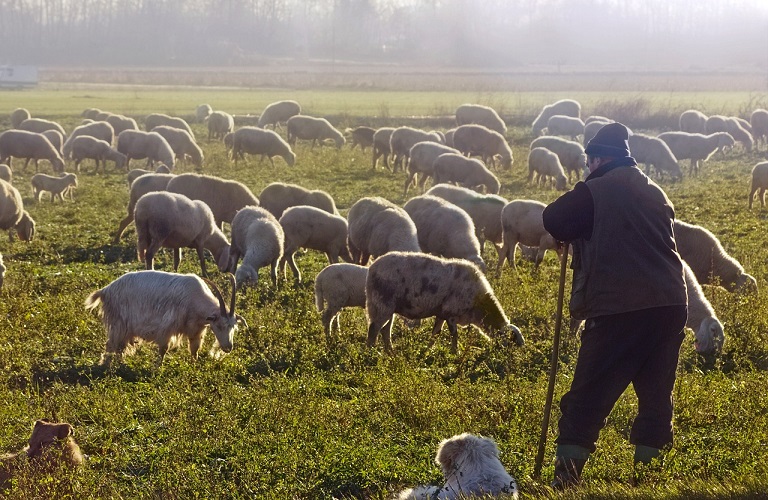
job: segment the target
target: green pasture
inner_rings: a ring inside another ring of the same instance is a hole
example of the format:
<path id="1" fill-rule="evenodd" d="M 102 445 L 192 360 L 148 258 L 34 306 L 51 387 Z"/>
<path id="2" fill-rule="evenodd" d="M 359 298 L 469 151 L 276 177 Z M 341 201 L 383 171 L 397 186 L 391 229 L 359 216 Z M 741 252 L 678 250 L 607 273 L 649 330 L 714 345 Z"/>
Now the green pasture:
<path id="1" fill-rule="evenodd" d="M 452 354 L 446 332 L 429 350 L 431 320 L 412 330 L 397 321 L 393 332 L 394 356 L 365 347 L 367 323 L 362 309 L 342 311 L 340 334 L 328 345 L 314 304 L 313 279 L 327 263 L 324 256 L 310 249 L 296 258 L 305 282 L 294 288 L 291 275 L 274 289 L 264 268 L 257 286 L 239 292 L 236 306 L 249 325 L 236 333 L 234 351 L 218 360 L 206 354 L 193 363 L 184 347 L 171 351 L 159 368 L 155 347 L 146 344 L 110 372 L 97 365 L 105 344 L 105 330 L 96 316 L 83 310 L 85 296 L 128 271 L 139 270 L 132 225 L 118 246 L 110 243 L 128 201 L 125 171 L 94 175 L 92 164 L 84 163 L 73 203 L 34 202 L 29 181 L 34 170 L 14 161 L 14 181 L 38 227 L 32 243 L 0 239 L 7 272 L 0 296 L 0 453 L 22 449 L 36 418 L 53 418 L 71 423 L 88 463 L 81 469 L 42 477 L 22 472 L 6 495 L 12 498 L 388 498 L 406 486 L 439 482 L 442 475 L 432 461 L 439 441 L 467 431 L 495 438 L 504 464 L 518 481 L 524 498 L 560 497 L 549 489 L 558 409 L 554 410 L 542 480 L 532 477 L 544 403 L 560 264 L 550 252 L 538 272 L 518 255 L 517 270 L 506 267 L 498 280 L 489 272 L 489 280 L 508 316 L 527 338 L 524 348 L 505 347 L 462 329 L 458 354 Z M 760 294 L 739 296 L 711 286 L 705 290 L 727 331 L 724 352 L 714 359 L 696 355 L 691 331 L 683 345 L 676 389 L 675 445 L 660 468 L 632 487 L 632 450 L 627 436 L 638 405 L 630 389 L 613 410 L 585 474 L 585 485 L 564 498 L 735 498 L 764 495 L 768 488 L 768 337 L 767 210 L 747 207 L 751 168 L 765 157 L 765 146 L 758 152 L 734 151 L 706 162 L 699 176 L 676 183 L 661 180 L 681 219 L 708 227 L 757 280 Z M 81 121 L 80 112 L 88 106 L 139 117 L 152 111 L 190 116 L 201 102 L 238 114 L 258 114 L 266 103 L 283 98 L 297 99 L 309 114 L 335 116 L 340 127 L 376 122 L 383 115 L 394 125 L 401 117 L 449 115 L 458 103 L 473 101 L 497 106 L 517 124 L 509 129 L 515 160 L 512 170 L 499 172 L 504 198 L 556 199 L 558 192 L 526 183 L 530 123 L 542 103 L 567 96 L 582 100 L 584 116 L 647 108 L 646 117 L 625 123 L 642 132 L 649 117 L 663 121 L 654 131 L 675 120 L 679 110 L 694 106 L 708 113 L 739 114 L 763 105 L 765 95 L 731 94 L 590 94 L 311 92 L 251 90 L 42 88 L 34 91 L 0 92 L 0 127 L 7 128 L 9 111 L 24 106 L 35 116 L 56 118 L 69 130 Z M 282 181 L 330 191 L 343 215 L 359 197 L 380 195 L 402 205 L 405 174 L 371 169 L 370 151 L 296 145 L 297 163 L 292 169 L 277 157 L 273 167 L 254 158 L 234 166 L 219 142 L 207 142 L 204 124 L 192 125 L 205 154 L 204 173 L 243 181 L 257 195 L 269 182 Z M 555 400 L 567 389 L 573 372 L 579 340 L 565 334 Z M 200 272 L 193 252 L 185 252 L 180 272 Z M 164 250 L 155 261 L 156 268 L 169 271 L 173 257 Z M 495 269 L 496 251 L 486 244 L 484 258 Z M 227 290 L 227 277 L 215 272 L 213 279 Z"/>

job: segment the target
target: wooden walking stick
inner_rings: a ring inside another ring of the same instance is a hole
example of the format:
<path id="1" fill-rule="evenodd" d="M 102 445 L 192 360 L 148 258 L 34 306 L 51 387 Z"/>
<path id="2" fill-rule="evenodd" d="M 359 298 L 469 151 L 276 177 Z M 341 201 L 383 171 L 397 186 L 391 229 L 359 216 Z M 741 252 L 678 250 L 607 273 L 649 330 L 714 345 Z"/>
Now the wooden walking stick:
<path id="1" fill-rule="evenodd" d="M 533 476 L 536 479 L 540 478 L 540 475 L 544 457 L 548 430 L 551 412 L 559 356 L 560 334 L 562 323 L 565 281 L 566 275 L 569 246 L 569 242 L 564 242 L 562 252 L 557 304 L 552 352 L 544 414 Z"/>

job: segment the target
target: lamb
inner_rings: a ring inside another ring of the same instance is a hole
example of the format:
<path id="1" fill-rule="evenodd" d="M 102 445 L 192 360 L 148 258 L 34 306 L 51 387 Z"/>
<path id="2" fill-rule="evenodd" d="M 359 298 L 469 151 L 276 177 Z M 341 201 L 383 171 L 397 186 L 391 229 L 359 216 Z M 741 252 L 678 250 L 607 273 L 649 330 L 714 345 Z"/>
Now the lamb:
<path id="1" fill-rule="evenodd" d="M 421 250 L 418 239 L 417 229 L 413 221 L 405 210 L 384 198 L 376 197 L 368 197 L 360 199 L 351 206 L 348 213 L 349 246 L 353 257 L 352 261 L 365 266 L 371 257 L 376 258 L 391 251 L 420 252 Z"/>
<path id="2" fill-rule="evenodd" d="M 679 129 L 684 132 L 693 133 L 706 134 L 706 125 L 708 117 L 703 113 L 694 109 L 690 109 L 681 113 L 679 120 Z"/>
<path id="3" fill-rule="evenodd" d="M 406 169 L 411 148 L 416 144 L 420 142 L 429 141 L 442 144 L 444 140 L 435 132 L 428 132 L 410 127 L 403 126 L 392 131 L 390 137 L 390 153 L 393 157 L 393 172 L 397 171 L 401 168 Z"/>
<path id="4" fill-rule="evenodd" d="M 551 180 L 557 190 L 566 190 L 568 179 L 557 155 L 546 148 L 540 147 L 535 147 L 530 151 L 528 159 L 529 171 L 528 182 L 532 182 L 537 175 L 539 184 L 543 184 L 547 179 Z"/>
<path id="5" fill-rule="evenodd" d="M 367 267 L 350 263 L 337 263 L 328 265 L 316 276 L 314 286 L 315 302 L 317 310 L 322 313 L 322 320 L 327 342 L 330 342 L 334 321 L 338 331 L 339 327 L 339 313 L 343 307 L 365 307 L 365 288 L 368 271 Z"/>
<path id="6" fill-rule="evenodd" d="M 154 171 L 143 169 L 131 169 L 126 176 L 129 187 L 138 177 L 148 174 L 155 173 L 159 173 L 170 174 L 170 169 L 166 165 L 160 164 Z"/>
<path id="7" fill-rule="evenodd" d="M 8 182 L 0 179 L 0 230 L 6 230 L 15 229 L 20 238 L 24 241 L 32 241 L 35 231 L 35 222 L 28 213 L 24 209 L 22 198 L 18 190 Z M 13 241 L 13 233 L 9 231 L 9 238 Z"/>
<path id="8" fill-rule="evenodd" d="M 49 161 L 53 168 L 54 172 L 63 172 L 65 165 L 63 159 L 57 150 L 46 137 L 41 134 L 28 131 L 12 129 L 4 132 L 0 134 L 0 163 L 6 163 L 10 166 L 12 157 L 21 158 L 25 158 L 24 170 L 31 159 L 35 161 L 35 171 L 38 172 L 38 160 L 45 159 Z"/>
<path id="9" fill-rule="evenodd" d="M 280 218 L 286 209 L 293 206 L 304 205 L 315 207 L 335 215 L 339 214 L 332 196 L 326 192 L 321 190 L 309 190 L 299 185 L 276 182 L 270 184 L 263 189 L 258 197 L 260 201 L 260 206 L 268 211 L 278 219 Z"/>
<path id="10" fill-rule="evenodd" d="M 234 119 L 231 114 L 221 111 L 216 111 L 207 116 L 208 138 L 209 143 L 213 139 L 223 139 L 225 135 L 234 131 Z"/>
<path id="11" fill-rule="evenodd" d="M 113 114 L 109 113 L 102 121 L 106 121 L 112 125 L 114 131 L 115 137 L 119 137 L 122 132 L 128 130 L 139 131 L 139 127 L 134 119 L 123 115 Z"/>
<path id="12" fill-rule="evenodd" d="M 477 237 L 474 224 L 468 213 L 455 205 L 439 197 L 428 195 L 422 195 L 410 199 L 403 207 L 413 221 L 417 229 L 417 235 L 420 248 L 425 252 L 448 258 L 460 258 L 470 261 L 485 272 L 486 266 L 481 256 L 479 241 Z"/>
<path id="13" fill-rule="evenodd" d="M 152 342 L 158 345 L 161 364 L 169 347 L 184 338 L 188 339 L 190 355 L 195 359 L 204 339 L 206 326 L 212 330 L 222 351 L 229 353 L 233 347 L 233 338 L 238 322 L 244 320 L 235 311 L 235 278 L 229 274 L 232 293 L 228 311 L 221 292 L 216 285 L 193 274 L 178 274 L 147 270 L 126 273 L 103 288 L 95 291 L 88 296 L 85 302 L 86 309 L 94 310 L 101 306 L 102 321 L 107 331 L 107 339 L 105 351 L 101 361 L 105 365 L 110 365 L 113 357 L 132 352 L 140 341 Z"/>
<path id="14" fill-rule="evenodd" d="M 272 125 L 274 129 L 279 128 L 281 123 L 285 123 L 292 117 L 301 114 L 301 107 L 298 102 L 290 100 L 284 100 L 271 103 L 265 107 L 258 120 L 258 126 L 265 129 L 268 125 Z"/>
<path id="15" fill-rule="evenodd" d="M 234 180 L 227 180 L 212 176 L 201 175 L 192 173 L 183 173 L 170 180 L 167 186 L 167 191 L 184 195 L 193 200 L 201 200 L 210 208 L 219 227 L 223 227 L 223 222 L 231 223 L 237 211 L 246 206 L 259 206 L 259 201 L 247 186 Z"/>
<path id="16" fill-rule="evenodd" d="M 331 214 L 315 207 L 301 205 L 288 208 L 279 219 L 280 224 L 283 228 L 285 237 L 284 254 L 279 267 L 284 275 L 286 262 L 293 272 L 296 284 L 301 283 L 301 274 L 294 260 L 295 254 L 299 248 L 307 248 L 325 252 L 330 263 L 337 263 L 340 257 L 346 262 L 352 262 L 352 257 L 347 243 L 348 233 L 348 225 L 346 220 L 339 215 Z"/>
<path id="17" fill-rule="evenodd" d="M 695 332 L 694 346 L 696 351 L 702 354 L 707 354 L 721 351 L 725 339 L 723 326 L 705 295 L 697 279 L 689 265 L 683 260 L 683 266 L 685 281 L 688 293 L 688 317 L 685 325 Z"/>
<path id="18" fill-rule="evenodd" d="M 61 133 L 57 130 L 50 129 L 52 130 L 47 130 L 41 133 L 44 136 L 49 139 L 51 143 L 60 155 L 62 154 L 62 147 L 64 139 Z"/>
<path id="19" fill-rule="evenodd" d="M 134 219 L 134 212 L 136 204 L 141 197 L 149 192 L 162 191 L 166 190 L 168 184 L 175 175 L 169 174 L 150 173 L 137 178 L 130 184 L 129 202 L 127 208 L 127 216 L 120 221 L 118 229 L 113 239 L 113 244 L 118 244 L 123 233 L 128 226 Z"/>
<path id="20" fill-rule="evenodd" d="M 472 154 L 480 154 L 485 164 L 489 165 L 495 156 L 499 155 L 501 159 L 501 167 L 505 169 L 510 169 L 514 161 L 511 148 L 504 137 L 498 133 L 480 125 L 469 124 L 460 126 L 455 130 L 453 137 L 454 147 L 462 153 L 468 156 Z"/>
<path id="21" fill-rule="evenodd" d="M 235 132 L 233 136 L 233 143 L 231 155 L 236 165 L 238 157 L 243 158 L 243 153 L 254 154 L 260 154 L 262 159 L 268 157 L 274 169 L 273 157 L 278 156 L 284 159 L 288 166 L 293 166 L 295 163 L 296 156 L 287 142 L 274 131 L 261 129 L 254 127 L 242 127 Z"/>
<path id="22" fill-rule="evenodd" d="M 629 136 L 628 142 L 632 157 L 634 157 L 638 163 L 644 163 L 646 166 L 646 174 L 649 174 L 651 165 L 655 169 L 658 175 L 669 174 L 673 179 L 682 180 L 683 175 L 676 158 L 667 144 L 661 139 L 637 133 L 635 133 Z"/>
<path id="23" fill-rule="evenodd" d="M 195 135 L 187 122 L 183 119 L 178 117 L 174 117 L 160 113 L 153 113 L 145 117 L 145 129 L 148 133 L 159 126 L 166 126 L 186 131 L 191 137 L 194 142 Z"/>
<path id="24" fill-rule="evenodd" d="M 583 121 L 576 117 L 572 117 L 563 115 L 552 115 L 547 122 L 547 133 L 553 136 L 557 136 L 561 135 L 568 136 L 573 140 L 577 140 L 578 136 L 583 134 L 585 125 Z"/>
<path id="25" fill-rule="evenodd" d="M 674 223 L 674 233 L 678 252 L 683 260 L 687 262 L 700 284 L 718 284 L 730 292 L 757 291 L 757 283 L 754 277 L 746 273 L 741 264 L 727 253 L 716 236 L 704 227 L 686 223 L 676 219 Z"/>
<path id="26" fill-rule="evenodd" d="M 507 132 L 507 127 L 505 123 L 494 109 L 487 106 L 476 104 L 463 104 L 458 107 L 456 111 L 456 122 L 458 126 L 469 124 L 476 124 L 484 126 L 503 135 Z"/>
<path id="27" fill-rule="evenodd" d="M 62 172 L 61 177 L 55 177 L 40 173 L 34 175 L 31 179 L 31 185 L 33 189 L 33 196 L 39 204 L 42 192 L 50 192 L 51 196 L 51 203 L 58 197 L 63 203 L 65 195 L 69 194 L 73 202 L 73 191 L 78 185 L 77 176 L 73 173 Z"/>
<path id="28" fill-rule="evenodd" d="M 197 144 L 193 136 L 183 129 L 165 125 L 161 125 L 153 128 L 150 132 L 156 132 L 165 138 L 173 151 L 177 160 L 183 160 L 187 156 L 191 157 L 192 162 L 198 170 L 202 170 L 204 157 L 202 150 Z"/>
<path id="29" fill-rule="evenodd" d="M 213 108 L 208 104 L 201 104 L 196 107 L 195 112 L 195 118 L 198 123 L 203 123 L 213 112 Z"/>
<path id="30" fill-rule="evenodd" d="M 417 181 L 422 193 L 425 189 L 426 180 L 434 175 L 434 164 L 436 159 L 441 155 L 447 153 L 454 153 L 458 154 L 458 150 L 449 147 L 442 144 L 429 141 L 423 141 L 415 144 L 410 150 L 408 168 L 409 174 L 405 182 L 404 189 L 404 196 L 406 196 L 409 186 Z"/>
<path id="31" fill-rule="evenodd" d="M 100 163 L 102 168 L 102 172 L 106 172 L 106 161 L 113 161 L 115 164 L 115 169 L 124 169 L 128 160 L 127 156 L 111 146 L 107 141 L 98 139 L 87 135 L 82 135 L 75 138 L 71 143 L 71 158 L 74 160 L 76 169 L 79 173 L 81 162 L 85 159 L 92 159 L 96 162 L 94 173 L 98 172 Z"/>
<path id="32" fill-rule="evenodd" d="M 752 170 L 752 175 L 751 188 L 749 198 L 749 208 L 752 209 L 754 197 L 757 193 L 760 200 L 761 208 L 765 208 L 765 193 L 768 188 L 768 162 L 761 162 L 754 166 Z"/>
<path id="33" fill-rule="evenodd" d="M 231 243 L 228 268 L 230 272 L 236 271 L 236 279 L 239 285 L 250 283 L 256 284 L 258 279 L 258 270 L 262 267 L 271 266 L 270 274 L 273 285 L 277 285 L 277 267 L 284 254 L 284 232 L 278 220 L 270 212 L 260 207 L 248 206 L 238 211 L 232 222 Z M 237 268 L 237 263 L 242 255 L 243 263 Z"/>
<path id="34" fill-rule="evenodd" d="M 759 150 L 759 144 L 761 141 L 768 146 L 768 110 L 762 109 L 755 109 L 750 116 L 750 125 L 752 126 L 754 141 L 755 139 L 756 146 Z"/>
<path id="35" fill-rule="evenodd" d="M 511 338 L 520 347 L 524 342 L 521 331 L 509 322 L 486 278 L 476 265 L 461 259 L 447 259 L 430 255 L 406 252 L 391 252 L 377 259 L 369 268 L 366 283 L 366 307 L 368 319 L 367 347 L 373 347 L 381 331 L 385 350 L 392 353 L 391 330 L 395 313 L 410 319 L 436 318 L 432 336 L 436 336 L 447 321 L 452 340 L 452 351 L 456 351 L 458 338 L 457 325 L 475 325 L 481 329 L 486 339 L 488 334 L 505 342 Z"/>
<path id="36" fill-rule="evenodd" d="M 226 237 L 217 226 L 210 208 L 203 201 L 190 199 L 182 194 L 160 191 L 147 193 L 139 199 L 135 206 L 134 217 L 138 239 L 137 250 L 139 260 L 144 262 L 148 270 L 154 269 L 154 256 L 161 247 L 173 248 L 173 270 L 177 272 L 181 257 L 181 247 L 194 248 L 197 252 L 203 276 L 207 276 L 205 261 L 205 249 L 210 250 L 220 271 L 226 271 L 229 266 L 229 243 Z"/>
<path id="37" fill-rule="evenodd" d="M 372 170 L 376 169 L 377 162 L 380 157 L 383 157 L 385 166 L 386 168 L 391 170 L 389 163 L 389 158 L 391 154 L 390 142 L 391 136 L 395 129 L 392 127 L 382 127 L 377 129 L 373 137 L 373 151 Z"/>
<path id="38" fill-rule="evenodd" d="M 142 159 L 147 158 L 149 166 L 155 162 L 165 163 L 169 168 L 173 169 L 175 163 L 173 150 L 164 137 L 155 132 L 145 132 L 137 130 L 125 130 L 118 135 L 116 149 L 121 153 L 127 156 L 126 168 L 129 167 L 131 159 Z"/>
<path id="39" fill-rule="evenodd" d="M 577 180 L 583 176 L 585 177 L 589 174 L 586 164 L 586 157 L 584 149 L 580 143 L 553 136 L 541 136 L 532 141 L 530 148 L 543 147 L 551 151 L 557 155 L 561 164 L 567 173 L 569 182 L 571 179 L 571 174 L 576 173 Z"/>
<path id="40" fill-rule="evenodd" d="M 489 193 L 498 194 L 500 189 L 500 183 L 498 179 L 480 160 L 473 158 L 468 158 L 456 153 L 446 153 L 440 155 L 434 162 L 433 166 L 434 172 L 434 181 L 435 185 L 442 183 L 456 183 L 467 188 L 476 188 L 481 186 Z"/>
<path id="41" fill-rule="evenodd" d="M 732 136 L 725 132 L 719 132 L 708 135 L 685 133 L 687 132 L 664 132 L 657 137 L 666 143 L 677 160 L 690 159 L 690 163 L 689 174 L 698 174 L 701 162 L 706 161 L 719 149 L 734 146 L 734 140 Z"/>
<path id="42" fill-rule="evenodd" d="M 508 260 L 510 266 L 515 269 L 515 258 L 516 248 L 518 244 L 539 248 L 534 263 L 534 269 L 537 269 L 544 257 L 546 250 L 557 250 L 556 240 L 544 229 L 542 213 L 546 205 L 540 201 L 520 199 L 511 201 L 501 211 L 501 222 L 503 233 L 503 246 L 499 256 L 497 267 L 497 278 L 501 275 L 502 268 L 505 260 Z"/>
<path id="43" fill-rule="evenodd" d="M 18 129 L 20 124 L 24 121 L 31 118 L 31 114 L 27 109 L 23 108 L 16 108 L 10 115 L 10 119 L 11 125 L 13 129 Z"/>
<path id="44" fill-rule="evenodd" d="M 62 156 L 67 159 L 71 158 L 72 149 L 74 141 L 78 136 L 89 136 L 106 142 L 111 146 L 114 142 L 115 134 L 114 129 L 111 124 L 105 121 L 97 121 L 78 126 L 73 131 L 62 146 Z"/>
<path id="45" fill-rule="evenodd" d="M 12 183 L 12 176 L 13 178 L 11 167 L 6 164 L 0 164 L 0 179 L 4 180 L 9 183 Z"/>
<path id="46" fill-rule="evenodd" d="M 549 118 L 556 115 L 562 115 L 580 118 L 581 106 L 577 101 L 573 100 L 564 99 L 548 105 L 545 105 L 540 113 L 535 119 L 532 125 L 532 131 L 534 136 L 540 135 L 544 128 L 547 127 Z"/>
<path id="47" fill-rule="evenodd" d="M 66 136 L 66 131 L 61 125 L 54 121 L 37 118 L 28 118 L 19 124 L 18 129 L 38 133 L 42 133 L 49 130 L 54 130 L 59 132 L 63 138 Z"/>
<path id="48" fill-rule="evenodd" d="M 374 140 L 373 137 L 376 131 L 376 129 L 364 126 L 360 126 L 353 129 L 349 128 L 345 129 L 345 133 L 349 134 L 351 138 L 351 145 L 350 149 L 354 149 L 358 144 L 363 152 L 364 152 L 367 147 L 373 147 Z"/>
<path id="49" fill-rule="evenodd" d="M 317 118 L 305 115 L 296 115 L 289 118 L 287 122 L 287 141 L 291 146 L 295 145 L 297 139 L 308 140 L 312 140 L 312 149 L 319 140 L 322 146 L 324 139 L 330 139 L 334 141 L 337 149 L 339 149 L 345 144 L 346 140 L 340 131 L 334 127 L 325 118 Z"/>

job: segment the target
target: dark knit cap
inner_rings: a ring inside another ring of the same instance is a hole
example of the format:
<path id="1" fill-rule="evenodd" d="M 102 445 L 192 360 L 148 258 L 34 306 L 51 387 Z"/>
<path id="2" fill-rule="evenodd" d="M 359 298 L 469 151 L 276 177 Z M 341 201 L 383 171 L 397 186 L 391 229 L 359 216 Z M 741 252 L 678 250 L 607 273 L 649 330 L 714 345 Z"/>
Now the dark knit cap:
<path id="1" fill-rule="evenodd" d="M 629 129 L 621 123 L 615 122 L 606 125 L 599 129 L 595 136 L 590 140 L 585 149 L 585 153 L 590 156 L 621 158 L 630 156 L 628 141 L 630 133 Z"/>

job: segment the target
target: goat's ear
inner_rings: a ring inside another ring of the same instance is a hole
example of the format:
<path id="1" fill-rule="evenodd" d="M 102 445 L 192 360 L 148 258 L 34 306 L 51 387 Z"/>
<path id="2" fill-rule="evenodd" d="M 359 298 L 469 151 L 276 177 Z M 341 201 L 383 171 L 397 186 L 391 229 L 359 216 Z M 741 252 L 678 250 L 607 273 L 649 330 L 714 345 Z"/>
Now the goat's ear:
<path id="1" fill-rule="evenodd" d="M 240 315 L 239 314 L 235 314 L 236 319 L 243 324 L 245 328 L 249 328 L 248 324 L 244 318 Z"/>

